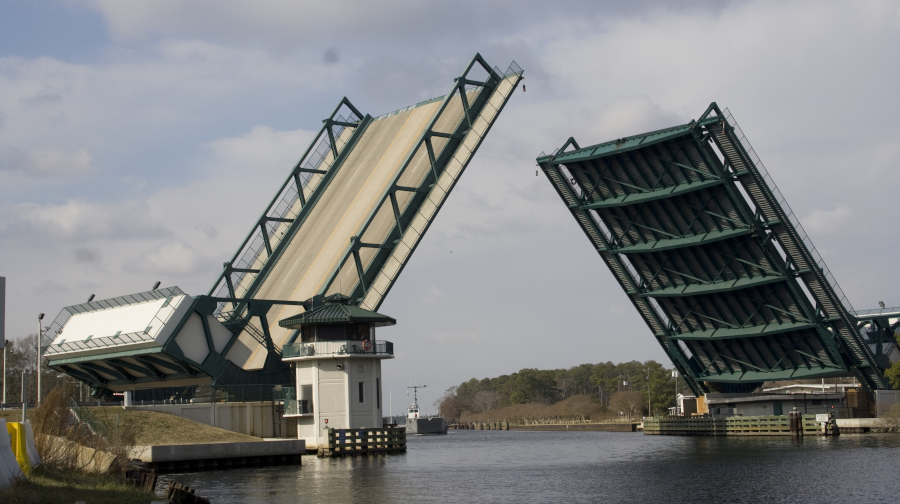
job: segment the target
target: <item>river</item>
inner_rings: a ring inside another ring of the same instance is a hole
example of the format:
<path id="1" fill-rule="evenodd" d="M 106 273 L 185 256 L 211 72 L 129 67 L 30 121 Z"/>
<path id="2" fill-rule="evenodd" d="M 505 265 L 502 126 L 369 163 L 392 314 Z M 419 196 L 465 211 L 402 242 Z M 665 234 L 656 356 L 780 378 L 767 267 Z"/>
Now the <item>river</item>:
<path id="1" fill-rule="evenodd" d="M 835 438 L 809 437 L 798 441 L 787 437 L 700 437 L 646 436 L 640 433 L 487 431 L 452 431 L 446 436 L 410 437 L 407 454 L 327 459 L 304 457 L 302 466 L 284 466 L 162 475 L 159 489 L 170 479 L 189 485 L 214 504 L 235 503 L 389 503 L 474 502 L 506 503 L 581 502 L 816 502 L 900 502 L 900 434 L 843 435 Z"/>

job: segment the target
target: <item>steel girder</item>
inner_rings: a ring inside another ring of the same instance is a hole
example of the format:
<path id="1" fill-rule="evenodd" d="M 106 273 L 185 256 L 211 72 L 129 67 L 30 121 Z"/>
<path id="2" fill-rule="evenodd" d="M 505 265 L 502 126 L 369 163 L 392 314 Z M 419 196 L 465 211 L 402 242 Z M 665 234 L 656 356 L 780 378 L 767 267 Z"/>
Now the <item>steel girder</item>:
<path id="1" fill-rule="evenodd" d="M 705 382 L 742 384 L 793 378 L 856 375 L 869 391 L 887 386 L 872 350 L 863 343 L 847 301 L 731 117 L 712 104 L 699 120 L 688 124 L 580 149 L 572 137 L 551 156 L 540 155 L 537 162 L 691 388 L 698 393 L 706 391 Z"/>

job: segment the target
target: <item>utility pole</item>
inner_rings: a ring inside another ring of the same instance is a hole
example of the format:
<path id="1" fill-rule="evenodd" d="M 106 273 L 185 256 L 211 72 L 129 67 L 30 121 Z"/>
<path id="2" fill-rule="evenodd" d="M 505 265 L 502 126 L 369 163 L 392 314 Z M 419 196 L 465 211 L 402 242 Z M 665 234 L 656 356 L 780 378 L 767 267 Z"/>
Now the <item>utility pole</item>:
<path id="1" fill-rule="evenodd" d="M 44 313 L 40 313 L 38 317 L 39 325 L 39 330 L 36 347 L 37 351 L 36 376 L 37 376 L 36 387 L 37 387 L 36 394 L 36 404 L 41 402 L 41 362 L 42 358 L 41 351 L 42 327 L 42 320 L 44 317 Z"/>
<path id="2" fill-rule="evenodd" d="M 27 390 L 26 386 L 27 380 L 27 370 L 22 372 L 22 384 L 21 388 L 22 408 L 22 420 L 23 424 L 26 420 L 27 404 Z"/>
<path id="3" fill-rule="evenodd" d="M 7 401 L 7 351 L 11 344 L 10 340 L 5 342 L 3 349 L 3 386 L 2 403 L 5 405 Z"/>

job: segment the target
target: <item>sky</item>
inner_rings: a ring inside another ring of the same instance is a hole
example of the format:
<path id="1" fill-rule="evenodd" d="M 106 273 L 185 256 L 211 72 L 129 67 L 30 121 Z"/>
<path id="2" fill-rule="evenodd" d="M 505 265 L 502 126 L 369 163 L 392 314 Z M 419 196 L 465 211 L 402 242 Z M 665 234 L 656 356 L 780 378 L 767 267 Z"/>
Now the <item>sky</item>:
<path id="1" fill-rule="evenodd" d="M 5 0 L 0 7 L 0 276 L 7 276 L 7 336 L 14 339 L 36 331 L 38 312 L 53 318 L 65 306 L 150 289 L 157 280 L 195 295 L 206 292 L 335 104 L 345 95 L 363 112 L 376 116 L 447 92 L 476 51 L 502 70 L 514 60 L 525 70 L 525 83 L 512 97 L 379 311 L 399 320 L 378 335 L 395 343 L 396 359 L 384 363 L 385 395 L 402 397 L 409 383 L 425 383 L 419 404 L 431 404 L 446 388 L 466 380 L 506 374 L 528 367 L 559 368 L 591 362 L 653 359 L 671 364 L 544 176 L 535 177 L 535 158 L 574 137 L 582 146 L 684 123 L 700 116 L 712 100 L 730 109 L 856 309 L 900 305 L 893 268 L 897 246 L 894 193 L 900 184 L 900 3 L 878 1 L 506 1 L 427 2 L 416 0 L 300 2 L 286 0 L 228 1 Z"/>

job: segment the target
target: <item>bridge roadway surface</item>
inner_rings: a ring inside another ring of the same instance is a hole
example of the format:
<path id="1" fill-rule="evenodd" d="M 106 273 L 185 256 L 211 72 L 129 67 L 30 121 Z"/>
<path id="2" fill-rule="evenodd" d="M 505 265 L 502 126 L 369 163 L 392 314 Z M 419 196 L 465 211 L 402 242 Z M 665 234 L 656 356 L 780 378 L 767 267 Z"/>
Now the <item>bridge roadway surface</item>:
<path id="1" fill-rule="evenodd" d="M 305 300 L 321 292 L 353 236 L 358 235 L 367 218 L 376 207 L 441 104 L 441 99 L 406 111 L 378 119 L 371 123 L 255 295 L 255 299 Z M 263 367 L 267 351 L 244 332 L 226 358 L 246 369 L 257 369 Z M 382 243 L 396 223 L 389 198 L 381 207 L 362 239 L 366 243 Z M 423 144 L 416 152 L 407 169 L 398 181 L 401 186 L 418 187 L 430 169 L 427 151 Z M 275 306 L 267 315 L 269 330 L 277 348 L 286 343 L 294 330 L 278 327 L 278 321 L 302 311 L 298 306 Z M 433 131 L 452 132 L 464 117 L 461 101 L 457 93 L 437 121 Z M 354 261 L 348 260 L 328 293 L 351 293 L 358 281 Z M 410 192 L 398 192 L 397 197 L 401 214 L 412 196 Z M 360 251 L 364 269 L 375 254 L 374 248 Z M 436 157 L 446 142 L 443 138 L 432 137 Z M 471 91 L 467 98 L 471 104 L 477 96 Z M 252 323 L 261 329 L 257 318 Z"/>

